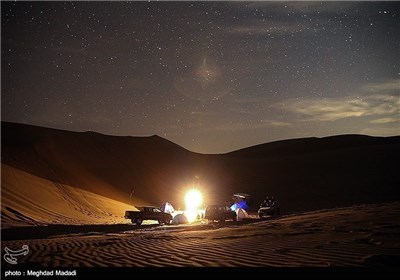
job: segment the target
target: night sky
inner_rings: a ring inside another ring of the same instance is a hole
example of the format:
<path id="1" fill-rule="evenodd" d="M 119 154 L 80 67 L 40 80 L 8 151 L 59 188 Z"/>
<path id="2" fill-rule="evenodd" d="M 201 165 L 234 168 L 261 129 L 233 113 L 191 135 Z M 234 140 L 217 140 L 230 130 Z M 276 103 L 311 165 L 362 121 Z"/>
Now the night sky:
<path id="1" fill-rule="evenodd" d="M 93 131 L 113 135 L 147 136 L 156 134 L 193 151 L 205 153 L 222 153 L 253 145 L 282 139 L 355 133 L 381 136 L 400 135 L 400 2 L 103 2 L 1 2 L 1 9 L 1 83 L 2 120 L 76 131 Z"/>

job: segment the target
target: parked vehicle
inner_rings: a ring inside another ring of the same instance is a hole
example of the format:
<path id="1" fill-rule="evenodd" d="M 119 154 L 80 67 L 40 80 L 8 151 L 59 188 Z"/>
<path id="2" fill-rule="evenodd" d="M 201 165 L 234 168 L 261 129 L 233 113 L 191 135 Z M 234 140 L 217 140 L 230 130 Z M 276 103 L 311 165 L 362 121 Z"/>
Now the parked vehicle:
<path id="1" fill-rule="evenodd" d="M 259 217 L 261 218 L 269 216 L 279 215 L 280 213 L 280 208 L 276 200 L 272 198 L 266 198 L 260 206 L 258 213 Z"/>
<path id="2" fill-rule="evenodd" d="M 219 220 L 217 221 L 223 222 L 226 220 L 231 220 L 236 221 L 236 212 L 232 211 L 228 206 L 222 205 L 210 205 L 206 207 L 205 212 L 205 219 L 212 221 Z"/>
<path id="3" fill-rule="evenodd" d="M 130 219 L 132 223 L 139 225 L 141 225 L 144 220 L 156 220 L 161 225 L 166 224 L 170 224 L 172 219 L 172 215 L 171 214 L 162 212 L 158 207 L 150 206 L 146 206 L 144 207 L 136 207 L 140 210 L 138 211 L 126 211 L 125 213 L 125 217 L 126 219 Z"/>

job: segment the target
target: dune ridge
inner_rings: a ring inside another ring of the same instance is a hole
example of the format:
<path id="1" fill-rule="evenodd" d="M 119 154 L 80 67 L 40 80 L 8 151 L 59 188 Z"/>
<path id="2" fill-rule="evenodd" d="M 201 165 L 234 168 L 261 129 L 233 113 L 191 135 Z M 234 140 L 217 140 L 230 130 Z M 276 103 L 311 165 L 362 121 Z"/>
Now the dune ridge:
<path id="1" fill-rule="evenodd" d="M 83 224 L 87 223 L 96 224 L 120 223 L 125 221 L 121 214 L 128 209 L 135 210 L 136 208 L 127 204 L 77 188 L 43 179 L 3 164 L 2 171 L 9 176 L 3 176 L 2 181 L 2 213 L 2 228 L 7 228 L 11 226 L 45 225 L 48 224 Z"/>
<path id="2" fill-rule="evenodd" d="M 275 195 L 285 213 L 375 202 L 396 201 L 400 199 L 398 188 L 400 181 L 397 170 L 400 147 L 400 137 L 374 137 L 359 135 L 347 135 L 318 138 L 294 139 L 263 144 L 224 154 L 209 155 L 193 153 L 159 136 L 141 137 L 110 136 L 92 132 L 73 132 L 13 123 L 2 122 L 2 226 L 39 225 L 57 223 L 90 224 L 123 222 L 123 212 L 131 207 L 149 204 L 158 205 L 169 200 L 176 208 L 183 207 L 184 192 L 194 184 L 205 193 L 205 204 L 226 202 L 234 192 L 252 193 L 252 205 L 256 208 L 266 195 Z"/>

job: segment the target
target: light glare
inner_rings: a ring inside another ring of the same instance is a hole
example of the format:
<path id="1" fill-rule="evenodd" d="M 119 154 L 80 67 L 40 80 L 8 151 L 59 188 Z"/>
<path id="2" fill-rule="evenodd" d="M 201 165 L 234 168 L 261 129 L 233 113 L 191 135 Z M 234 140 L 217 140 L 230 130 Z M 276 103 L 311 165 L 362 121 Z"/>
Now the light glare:
<path id="1" fill-rule="evenodd" d="M 198 215 L 198 208 L 202 205 L 203 199 L 201 192 L 195 189 L 191 189 L 186 193 L 185 198 L 185 203 L 186 207 L 185 214 L 187 218 L 189 223 L 193 222 L 197 219 Z"/>
<path id="2" fill-rule="evenodd" d="M 185 196 L 185 201 L 186 209 L 189 210 L 197 210 L 201 205 L 203 201 L 203 199 L 202 194 L 197 190 L 193 189 L 189 191 L 188 191 Z"/>

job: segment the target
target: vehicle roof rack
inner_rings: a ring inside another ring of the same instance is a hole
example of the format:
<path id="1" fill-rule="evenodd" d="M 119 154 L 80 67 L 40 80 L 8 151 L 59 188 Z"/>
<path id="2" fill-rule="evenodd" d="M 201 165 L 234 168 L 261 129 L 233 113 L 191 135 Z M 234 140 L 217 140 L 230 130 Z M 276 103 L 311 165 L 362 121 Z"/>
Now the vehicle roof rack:
<path id="1" fill-rule="evenodd" d="M 235 197 L 242 198 L 244 199 L 250 197 L 250 195 L 245 193 L 237 193 L 232 195 Z"/>

